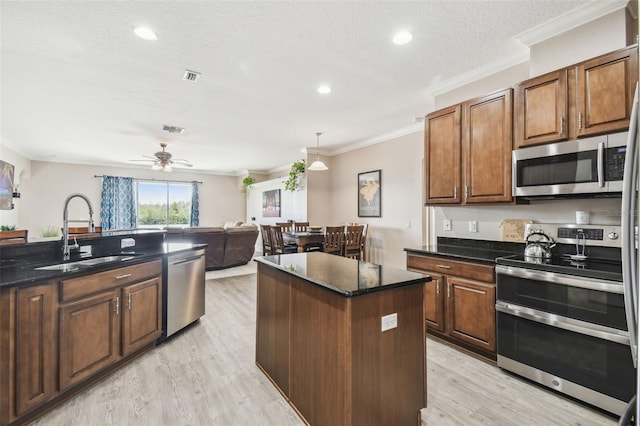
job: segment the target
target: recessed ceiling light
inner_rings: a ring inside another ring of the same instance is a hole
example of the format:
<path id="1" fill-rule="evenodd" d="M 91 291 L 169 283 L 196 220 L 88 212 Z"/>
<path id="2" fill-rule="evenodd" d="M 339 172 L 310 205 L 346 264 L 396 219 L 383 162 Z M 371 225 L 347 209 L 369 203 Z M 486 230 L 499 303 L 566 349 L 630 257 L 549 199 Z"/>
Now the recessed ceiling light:
<path id="1" fill-rule="evenodd" d="M 327 94 L 331 92 L 331 88 L 327 85 L 322 85 L 318 87 L 317 91 L 322 94 Z"/>
<path id="2" fill-rule="evenodd" d="M 154 41 L 158 39 L 157 35 L 154 31 L 147 27 L 143 27 L 142 26 L 134 28 L 134 33 L 139 37 L 145 40 Z"/>
<path id="3" fill-rule="evenodd" d="M 393 43 L 397 45 L 403 45 L 409 43 L 412 39 L 412 34 L 407 31 L 401 31 L 396 34 L 393 39 Z"/>

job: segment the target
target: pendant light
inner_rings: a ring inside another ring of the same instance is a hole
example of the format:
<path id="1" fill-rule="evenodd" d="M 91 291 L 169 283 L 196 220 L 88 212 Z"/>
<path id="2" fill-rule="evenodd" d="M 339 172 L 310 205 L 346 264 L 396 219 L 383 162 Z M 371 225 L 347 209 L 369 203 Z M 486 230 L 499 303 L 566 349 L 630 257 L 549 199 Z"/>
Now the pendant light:
<path id="1" fill-rule="evenodd" d="M 316 159 L 308 168 L 308 170 L 315 171 L 323 171 L 328 170 L 328 168 L 319 158 L 319 138 L 322 133 L 320 132 L 316 132 L 317 140 L 317 152 Z"/>

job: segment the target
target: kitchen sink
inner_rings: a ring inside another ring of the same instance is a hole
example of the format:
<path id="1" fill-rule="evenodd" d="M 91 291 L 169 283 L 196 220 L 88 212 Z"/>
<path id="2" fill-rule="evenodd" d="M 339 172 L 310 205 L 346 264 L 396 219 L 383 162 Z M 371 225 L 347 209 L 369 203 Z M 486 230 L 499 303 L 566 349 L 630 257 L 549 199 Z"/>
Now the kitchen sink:
<path id="1" fill-rule="evenodd" d="M 62 271 L 66 272 L 80 269 L 80 267 L 100 265 L 100 264 L 124 261 L 129 260 L 135 257 L 131 255 L 110 255 L 112 256 L 107 256 L 88 259 L 51 265 L 40 267 L 34 268 L 37 270 L 55 270 Z"/>

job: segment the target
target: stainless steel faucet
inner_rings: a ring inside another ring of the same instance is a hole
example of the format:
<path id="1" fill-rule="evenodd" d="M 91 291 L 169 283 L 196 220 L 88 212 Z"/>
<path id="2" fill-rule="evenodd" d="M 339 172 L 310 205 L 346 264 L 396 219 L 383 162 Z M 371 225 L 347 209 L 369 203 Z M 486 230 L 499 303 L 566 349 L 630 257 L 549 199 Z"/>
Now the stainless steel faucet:
<path id="1" fill-rule="evenodd" d="M 63 252 L 63 260 L 70 260 L 70 252 L 71 248 L 78 248 L 77 240 L 75 240 L 73 247 L 69 246 L 69 235 L 68 226 L 69 222 L 87 222 L 84 220 L 68 220 L 68 205 L 71 199 L 78 197 L 82 199 L 87 203 L 89 211 L 88 232 L 95 232 L 95 229 L 93 219 L 93 209 L 90 201 L 86 195 L 79 193 L 75 193 L 68 196 L 64 202 L 63 217 L 63 237 L 64 241 Z"/>

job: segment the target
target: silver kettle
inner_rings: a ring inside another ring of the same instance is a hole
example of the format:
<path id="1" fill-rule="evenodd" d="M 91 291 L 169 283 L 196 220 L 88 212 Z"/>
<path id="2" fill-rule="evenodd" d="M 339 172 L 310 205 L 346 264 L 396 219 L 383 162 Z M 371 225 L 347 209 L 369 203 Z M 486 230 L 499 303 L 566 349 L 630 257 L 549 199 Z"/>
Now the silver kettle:
<path id="1" fill-rule="evenodd" d="M 534 231 L 529 234 L 526 239 L 526 245 L 524 255 L 527 258 L 534 258 L 547 259 L 551 258 L 552 254 L 551 249 L 557 244 L 554 240 L 543 232 L 541 231 Z M 530 238 L 535 235 L 544 237 L 546 241 L 542 240 L 530 241 Z"/>

